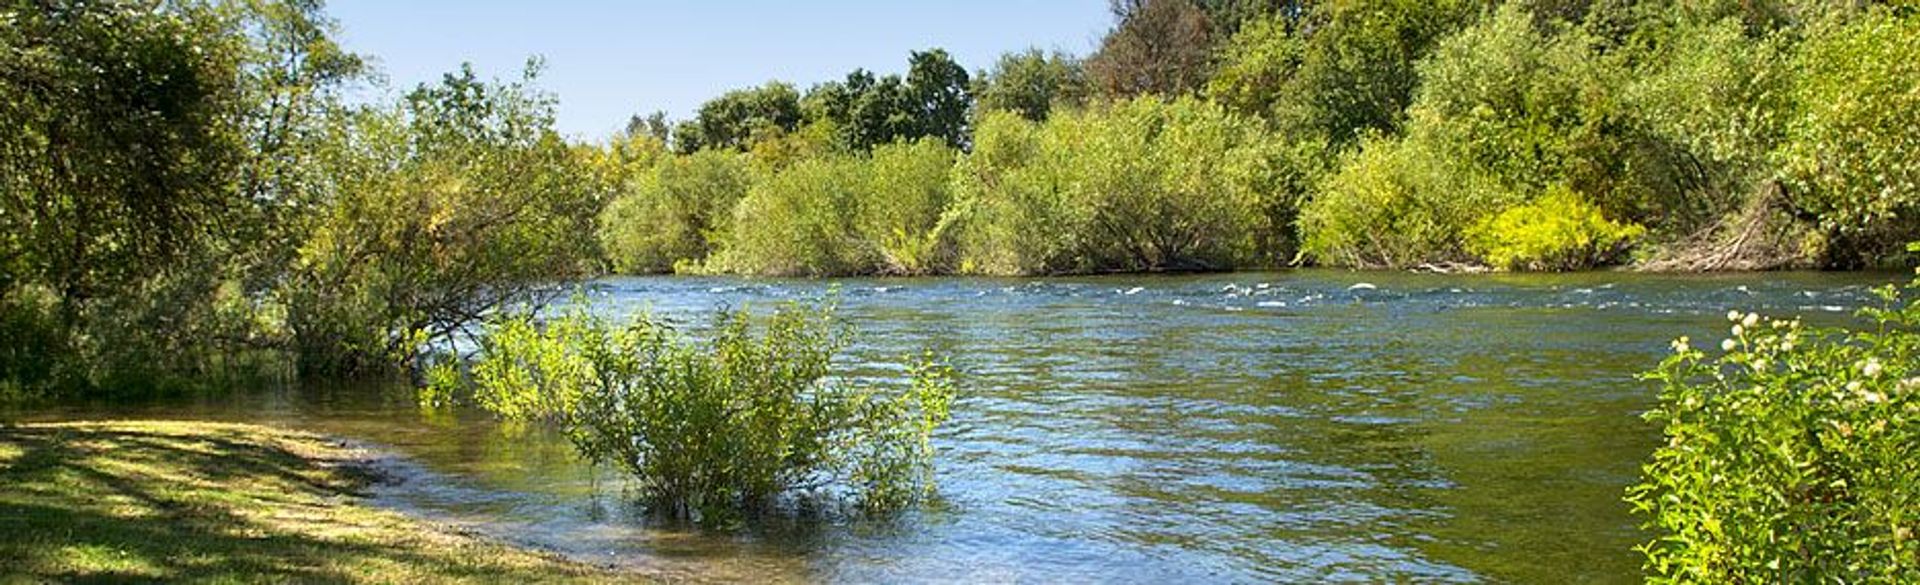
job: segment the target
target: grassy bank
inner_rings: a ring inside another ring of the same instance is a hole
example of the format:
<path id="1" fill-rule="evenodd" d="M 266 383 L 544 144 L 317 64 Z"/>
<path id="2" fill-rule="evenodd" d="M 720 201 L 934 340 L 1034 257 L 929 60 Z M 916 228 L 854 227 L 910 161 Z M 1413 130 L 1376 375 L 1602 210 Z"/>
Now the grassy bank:
<path id="1" fill-rule="evenodd" d="M 320 436 L 248 425 L 189 422 L 104 422 L 0 426 L 0 581 L 174 581 L 417 582 L 475 581 L 498 582 L 608 581 L 621 576 L 545 554 L 514 548 L 368 506 L 356 494 L 373 479 L 356 465 L 357 451 Z"/>

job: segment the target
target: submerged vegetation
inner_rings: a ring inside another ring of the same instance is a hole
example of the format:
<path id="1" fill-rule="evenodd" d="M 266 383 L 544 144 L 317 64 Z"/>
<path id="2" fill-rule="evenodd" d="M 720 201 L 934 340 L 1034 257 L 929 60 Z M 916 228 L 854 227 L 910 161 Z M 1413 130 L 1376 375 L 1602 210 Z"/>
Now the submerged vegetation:
<path id="1" fill-rule="evenodd" d="M 746 310 L 718 312 L 706 342 L 689 341 L 668 325 L 642 314 L 619 328 L 577 305 L 558 318 L 537 325 L 530 315 L 501 319 L 487 329 L 467 377 L 450 363 L 436 369 L 427 399 L 442 401 L 467 395 L 484 409 L 510 419 L 538 421 L 557 426 L 585 459 L 633 474 L 655 511 L 717 525 L 739 520 L 741 513 L 765 508 L 784 495 L 831 490 L 850 492 L 867 511 L 884 512 L 915 502 L 932 490 L 932 432 L 946 419 L 954 391 L 949 369 L 927 357 L 909 367 L 906 388 L 886 391 L 830 377 L 830 363 L 847 342 L 845 327 L 833 319 L 833 308 L 788 304 L 774 311 L 759 328 Z"/>
<path id="2" fill-rule="evenodd" d="M 1715 349 L 1695 349 L 1685 337 L 1674 343 L 1675 354 L 1647 377 L 1662 382 L 1661 406 L 1647 414 L 1647 419 L 1664 424 L 1667 443 L 1656 451 L 1629 499 L 1659 537 L 1643 547 L 1651 580 L 1661 582 L 1836 582 L 1905 583 L 1920 579 L 1920 518 L 1913 513 L 1920 487 L 1920 368 L 1920 279 L 1902 291 L 1890 286 L 1879 291 L 1886 305 L 1861 311 L 1871 326 L 1860 330 L 1823 329 L 1751 313 L 1730 312 L 1731 334 Z"/>

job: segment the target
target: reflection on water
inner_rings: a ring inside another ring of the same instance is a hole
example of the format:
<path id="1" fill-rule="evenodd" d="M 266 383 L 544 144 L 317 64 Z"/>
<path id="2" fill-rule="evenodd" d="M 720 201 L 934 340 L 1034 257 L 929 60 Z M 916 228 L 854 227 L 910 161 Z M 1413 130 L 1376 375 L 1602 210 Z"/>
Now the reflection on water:
<path id="1" fill-rule="evenodd" d="M 697 327 L 710 308 L 815 296 L 838 286 L 844 315 L 861 326 L 860 344 L 842 364 L 849 376 L 886 376 L 897 358 L 928 346 L 957 357 L 968 384 L 940 438 L 942 506 L 886 522 L 780 517 L 735 534 L 712 534 L 654 522 L 623 497 L 620 477 L 596 476 L 573 459 L 564 440 L 538 429 L 506 428 L 474 413 L 422 413 L 405 389 L 315 388 L 250 393 L 187 404 L 110 408 L 103 414 L 249 420 L 327 432 L 386 444 L 403 457 L 391 463 L 403 481 L 378 495 L 392 505 L 518 541 L 679 577 L 784 581 L 1236 581 L 1279 580 L 1629 582 L 1638 576 L 1635 521 L 1619 498 L 1658 433 L 1636 417 L 1652 402 L 1652 389 L 1632 376 L 1656 363 L 1677 334 L 1712 341 L 1729 306 L 1837 323 L 1893 275 L 1787 274 L 1721 276 L 1579 275 L 1459 277 L 1307 271 L 1277 274 L 1024 280 L 955 279 L 800 281 L 688 278 L 620 278 L 597 282 L 592 293 L 605 312 L 650 311 Z M 77 406 L 49 416 L 100 416 L 99 407 Z"/>

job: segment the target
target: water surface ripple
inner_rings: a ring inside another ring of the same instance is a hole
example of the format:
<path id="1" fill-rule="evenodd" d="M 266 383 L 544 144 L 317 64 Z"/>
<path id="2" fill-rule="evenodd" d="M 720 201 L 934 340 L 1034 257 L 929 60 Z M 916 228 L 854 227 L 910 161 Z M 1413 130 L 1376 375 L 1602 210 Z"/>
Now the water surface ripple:
<path id="1" fill-rule="evenodd" d="M 698 329 L 703 313 L 717 306 L 759 306 L 839 290 L 843 315 L 860 326 L 859 344 L 841 364 L 850 376 L 888 376 L 899 357 L 930 347 L 956 357 L 967 379 L 951 425 L 939 436 L 942 506 L 887 522 L 784 516 L 739 534 L 711 534 L 652 521 L 621 497 L 618 478 L 594 475 L 571 458 L 563 440 L 537 430 L 504 428 L 472 413 L 422 413 L 403 392 L 313 388 L 157 407 L 147 414 L 274 421 L 393 445 L 408 481 L 381 492 L 388 503 L 523 542 L 691 579 L 776 581 L 1173 582 L 1209 581 L 1632 582 L 1638 573 L 1636 521 L 1619 498 L 1658 434 L 1636 416 L 1652 404 L 1653 389 L 1632 377 L 1658 361 L 1677 334 L 1717 344 L 1729 306 L 1837 323 L 1895 275 L 1800 274 L 1669 276 L 1604 273 L 1546 276 L 1440 276 L 1301 271 L 1292 273 L 1062 279 L 758 280 L 727 278 L 615 278 L 594 282 L 590 294 L 607 313 L 653 312 Z"/>

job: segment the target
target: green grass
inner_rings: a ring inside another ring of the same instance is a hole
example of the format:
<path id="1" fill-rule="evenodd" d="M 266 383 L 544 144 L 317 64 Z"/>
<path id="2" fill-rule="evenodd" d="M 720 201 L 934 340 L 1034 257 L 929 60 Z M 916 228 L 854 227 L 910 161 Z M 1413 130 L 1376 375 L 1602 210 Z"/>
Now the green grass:
<path id="1" fill-rule="evenodd" d="M 248 425 L 187 422 L 103 422 L 0 426 L 0 582 L 114 582 L 141 581 L 354 583 L 439 582 L 592 582 L 634 579 L 543 553 L 519 549 L 366 505 L 358 495 L 371 479 L 355 464 L 355 451 L 319 436 Z"/>

